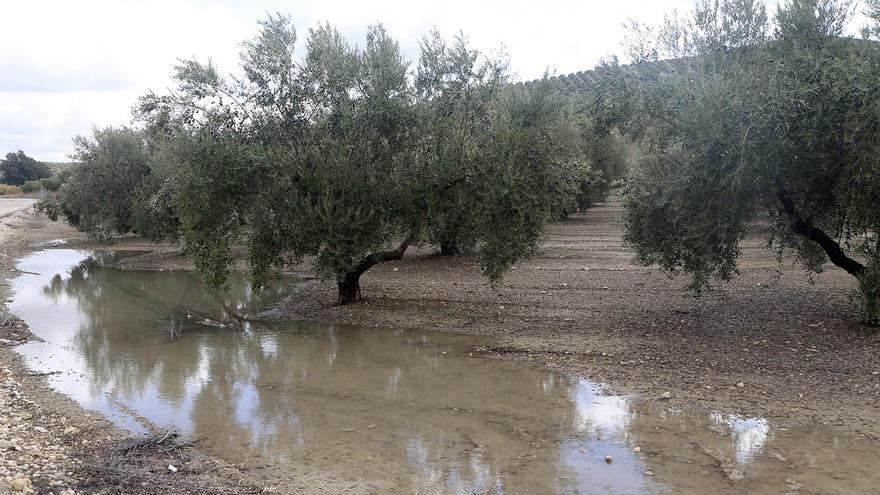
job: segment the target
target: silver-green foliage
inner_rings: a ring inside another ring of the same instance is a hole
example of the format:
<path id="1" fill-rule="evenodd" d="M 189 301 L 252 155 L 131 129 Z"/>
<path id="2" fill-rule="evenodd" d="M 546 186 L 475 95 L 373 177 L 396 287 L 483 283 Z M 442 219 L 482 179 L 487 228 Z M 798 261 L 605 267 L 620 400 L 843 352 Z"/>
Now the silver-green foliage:
<path id="1" fill-rule="evenodd" d="M 626 198 L 626 239 L 635 246 L 638 261 L 692 274 L 695 288 L 707 286 L 713 276 L 726 280 L 735 274 L 740 242 L 749 223 L 756 221 L 769 223 L 772 243 L 779 249 L 792 248 L 807 268 L 819 272 L 827 258 L 860 280 L 859 299 L 866 320 L 880 320 L 878 289 L 880 248 L 880 50 L 876 43 L 842 36 L 853 6 L 849 2 L 830 0 L 790 0 L 781 4 L 772 21 L 768 20 L 761 3 L 748 0 L 703 1 L 690 19 L 669 22 L 655 37 L 635 45 L 653 56 L 677 58 L 667 62 L 654 62 L 650 77 L 633 76 L 638 72 L 618 69 L 628 112 L 627 131 L 638 138 L 641 158 L 631 177 Z"/>
<path id="2" fill-rule="evenodd" d="M 49 195 L 35 206 L 54 220 L 62 216 L 71 224 L 98 240 L 111 241 L 115 235 L 136 232 L 150 238 L 172 237 L 176 229 L 176 221 L 172 213 L 167 211 L 160 212 L 151 207 L 153 198 L 159 188 L 158 179 L 155 174 L 145 138 L 141 131 L 129 128 L 94 129 L 92 137 L 77 137 L 74 141 L 76 159 L 81 162 L 71 167 L 64 184 L 58 179 L 51 184 L 45 179 L 41 186 L 51 190 L 61 190 L 60 199 Z"/>
<path id="3" fill-rule="evenodd" d="M 478 233 L 481 247 L 478 252 L 485 274 L 495 281 L 513 262 L 535 251 L 561 176 L 577 162 L 577 150 L 567 145 L 570 128 L 562 101 L 552 93 L 502 94 L 494 81 L 501 80 L 496 67 L 474 68 L 472 53 L 460 44 L 448 54 L 434 37 L 426 40 L 423 62 L 436 55 L 431 75 L 444 81 L 426 81 L 430 71 L 422 69 L 413 78 L 397 44 L 380 25 L 369 28 L 365 48 L 352 47 L 335 29 L 325 25 L 309 31 L 304 59 L 294 57 L 296 34 L 287 16 L 270 16 L 256 38 L 243 46 L 244 79 L 221 78 L 212 64 L 184 61 L 176 69 L 177 90 L 169 95 L 147 95 L 139 106 L 165 174 L 189 254 L 211 285 L 223 285 L 233 259 L 233 247 L 244 246 L 258 284 L 278 268 L 314 255 L 319 272 L 337 279 L 342 304 L 359 298 L 359 276 L 376 263 L 400 257 L 409 245 L 442 222 L 431 222 L 440 207 L 442 193 L 466 185 L 473 211 L 468 228 Z M 448 105 L 443 95 L 464 70 L 464 84 L 479 86 L 459 91 Z M 449 55 L 466 60 L 445 60 Z"/>

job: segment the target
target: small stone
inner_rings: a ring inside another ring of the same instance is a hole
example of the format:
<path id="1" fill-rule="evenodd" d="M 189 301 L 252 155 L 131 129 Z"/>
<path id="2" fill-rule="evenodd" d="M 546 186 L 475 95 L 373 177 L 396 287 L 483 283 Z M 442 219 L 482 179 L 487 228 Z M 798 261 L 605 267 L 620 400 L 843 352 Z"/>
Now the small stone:
<path id="1" fill-rule="evenodd" d="M 604 459 L 607 464 L 612 464 L 613 462 L 613 457 L 609 455 L 604 458 Z"/>
<path id="2" fill-rule="evenodd" d="M 20 478 L 15 478 L 9 481 L 10 487 L 15 491 L 22 492 L 31 487 L 32 483 L 30 479 L 26 477 L 18 477 Z"/>
<path id="3" fill-rule="evenodd" d="M 779 453 L 774 452 L 769 454 L 771 458 L 772 457 L 784 463 L 787 462 L 787 458 L 783 456 L 783 455 Z"/>
<path id="4" fill-rule="evenodd" d="M 357 430 L 357 428 L 349 427 L 344 427 L 339 430 L 343 432 L 349 433 L 353 432 Z"/>
<path id="5" fill-rule="evenodd" d="M 634 447 L 632 450 L 633 453 L 640 453 L 641 451 L 640 447 Z"/>
<path id="6" fill-rule="evenodd" d="M 4 440 L 0 440 L 0 451 L 4 451 L 9 449 L 11 446 L 11 445 L 8 441 Z"/>
<path id="7" fill-rule="evenodd" d="M 7 339 L 0 339 L 0 345 L 8 346 L 12 346 L 16 344 L 15 342 Z"/>
<path id="8" fill-rule="evenodd" d="M 169 464 L 168 466 L 168 470 L 172 473 L 176 473 L 178 472 L 178 468 L 177 468 L 173 465 Z"/>
<path id="9" fill-rule="evenodd" d="M 66 436 L 74 435 L 80 432 L 79 428 L 73 426 L 69 426 L 63 430 L 63 435 Z"/>
<path id="10" fill-rule="evenodd" d="M 644 475 L 647 476 L 654 476 L 654 472 L 649 470 L 645 470 L 647 471 L 644 471 Z"/>
<path id="11" fill-rule="evenodd" d="M 663 392 L 658 398 L 658 400 L 667 400 L 671 398 L 671 392 L 669 391 L 665 391 L 667 392 Z"/>
<path id="12" fill-rule="evenodd" d="M 746 385 L 742 382 L 738 382 L 736 385 L 737 388 L 742 388 Z"/>
<path id="13" fill-rule="evenodd" d="M 46 428 L 38 426 L 34 427 L 34 430 L 40 433 L 48 433 L 48 431 Z"/>
<path id="14" fill-rule="evenodd" d="M 372 424 L 367 426 L 368 429 L 373 429 L 377 427 L 377 425 L 376 424 Z"/>
<path id="15" fill-rule="evenodd" d="M 31 413 L 27 412 L 21 415 L 21 418 L 24 420 L 32 420 L 34 417 L 35 416 Z"/>

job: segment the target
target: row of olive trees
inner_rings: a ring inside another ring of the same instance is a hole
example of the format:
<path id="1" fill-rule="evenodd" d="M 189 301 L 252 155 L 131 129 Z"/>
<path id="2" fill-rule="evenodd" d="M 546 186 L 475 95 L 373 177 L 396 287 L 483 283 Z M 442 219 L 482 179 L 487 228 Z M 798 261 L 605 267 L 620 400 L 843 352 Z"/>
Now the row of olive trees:
<path id="1" fill-rule="evenodd" d="M 513 263 L 532 254 L 562 195 L 575 196 L 591 170 L 579 144 L 577 118 L 569 101 L 547 87 L 517 88 L 509 86 L 506 60 L 487 57 L 469 48 L 461 36 L 450 46 L 435 32 L 423 39 L 420 61 L 414 70 L 401 54 L 398 45 L 381 26 L 370 27 L 364 48 L 353 47 L 334 29 L 326 25 L 310 31 L 301 61 L 293 55 L 297 35 L 287 16 L 268 17 L 257 36 L 245 44 L 241 57 L 242 78 L 223 78 L 212 64 L 186 60 L 175 68 L 176 91 L 163 95 L 149 94 L 140 100 L 137 112 L 145 130 L 111 129 L 97 131 L 92 139 L 78 139 L 76 157 L 81 163 L 59 201 L 47 200 L 39 208 L 101 238 L 132 231 L 154 239 L 181 236 L 196 267 L 212 287 L 223 286 L 233 260 L 232 249 L 245 247 L 257 286 L 278 269 L 314 256 L 319 272 L 337 281 L 340 304 L 360 299 L 360 276 L 375 264 L 400 258 L 412 243 L 437 243 L 443 252 L 473 251 L 488 279 L 496 282 Z"/>
<path id="2" fill-rule="evenodd" d="M 857 6 L 846 0 L 785 0 L 771 16 L 762 2 L 751 0 L 702 0 L 688 17 L 671 16 L 656 30 L 637 25 L 629 47 L 636 64 L 624 68 L 612 62 L 603 69 L 610 75 L 604 94 L 607 119 L 639 146 L 639 159 L 630 176 L 626 193 L 625 238 L 635 247 L 638 261 L 692 274 L 695 288 L 704 287 L 715 277 L 726 280 L 736 274 L 741 241 L 749 222 L 767 222 L 772 232 L 770 242 L 779 250 L 793 250 L 807 269 L 819 272 L 827 259 L 857 278 L 861 290 L 857 298 L 867 320 L 880 321 L 880 47 L 871 37 L 879 35 L 880 2 L 872 0 L 866 13 L 876 24 L 863 29 L 864 40 L 848 37 L 845 31 Z"/>

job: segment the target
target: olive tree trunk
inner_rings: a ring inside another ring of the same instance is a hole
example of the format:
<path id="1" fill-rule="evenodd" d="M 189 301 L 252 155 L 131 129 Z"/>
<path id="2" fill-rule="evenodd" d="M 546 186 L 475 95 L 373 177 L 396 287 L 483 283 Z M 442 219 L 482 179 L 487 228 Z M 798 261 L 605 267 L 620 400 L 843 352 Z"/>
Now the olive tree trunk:
<path id="1" fill-rule="evenodd" d="M 460 254 L 460 250 L 456 239 L 454 237 L 446 239 L 440 241 L 440 254 L 443 256 L 452 256 Z"/>
<path id="2" fill-rule="evenodd" d="M 401 260 L 408 246 L 413 242 L 415 236 L 414 233 L 409 233 L 397 248 L 387 251 L 373 253 L 364 258 L 361 262 L 354 266 L 349 272 L 341 274 L 337 274 L 338 296 L 337 304 L 344 305 L 354 303 L 362 299 L 360 284 L 359 285 L 361 275 L 375 265 L 386 261 Z"/>

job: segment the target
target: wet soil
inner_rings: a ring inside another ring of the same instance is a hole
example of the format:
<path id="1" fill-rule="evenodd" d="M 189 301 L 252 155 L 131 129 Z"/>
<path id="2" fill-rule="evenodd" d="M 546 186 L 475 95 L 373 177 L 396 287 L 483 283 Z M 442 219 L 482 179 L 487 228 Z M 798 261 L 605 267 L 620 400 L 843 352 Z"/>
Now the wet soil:
<path id="1" fill-rule="evenodd" d="M 411 249 L 403 260 L 377 265 L 362 277 L 363 303 L 336 307 L 335 283 L 318 279 L 302 285 L 269 313 L 278 320 L 307 319 L 386 327 L 427 329 L 492 337 L 498 344 L 494 350 L 499 357 L 534 362 L 612 385 L 616 391 L 654 397 L 669 391 L 677 405 L 759 415 L 785 426 L 820 424 L 880 440 L 880 330 L 859 323 L 848 295 L 857 287 L 854 278 L 829 264 L 821 275 L 809 275 L 789 257 L 779 262 L 756 226 L 743 242 L 738 277 L 696 297 L 687 291 L 687 277 L 672 278 L 657 268 L 631 265 L 633 254 L 622 240 L 620 203 L 612 202 L 550 225 L 540 255 L 516 266 L 495 289 L 480 276 L 474 258 L 437 256 L 431 248 Z M 192 266 L 171 246 L 139 258 L 130 258 L 127 267 L 185 269 Z M 143 248 L 145 244 L 134 238 L 123 240 L 120 247 Z M 307 262 L 297 273 L 312 276 Z"/>
<path id="2" fill-rule="evenodd" d="M 801 428 L 811 424 L 827 425 L 830 430 L 860 434 L 872 441 L 880 440 L 880 337 L 876 329 L 858 324 L 846 295 L 856 287 L 851 277 L 829 265 L 825 273 L 810 278 L 789 259 L 779 265 L 773 253 L 763 249 L 759 232 L 746 238 L 738 278 L 696 298 L 685 292 L 686 279 L 672 279 L 656 269 L 630 265 L 631 251 L 623 245 L 619 224 L 621 208 L 613 202 L 550 226 L 542 254 L 517 266 L 497 289 L 491 287 L 480 277 L 473 258 L 435 256 L 431 249 L 410 250 L 404 260 L 374 267 L 361 280 L 365 301 L 351 306 L 335 307 L 335 284 L 317 279 L 300 286 L 268 314 L 277 320 L 308 319 L 398 328 L 413 328 L 488 336 L 496 342 L 487 353 L 503 359 L 530 361 L 613 385 L 611 390 L 622 393 L 637 392 L 650 399 L 669 392 L 669 404 L 680 409 L 715 410 L 765 418 L 778 428 Z M 175 246 L 152 246 L 132 237 L 117 243 L 123 249 L 152 249 L 150 254 L 128 259 L 128 268 L 191 269 Z M 73 230 L 54 224 L 21 218 L 14 221 L 32 225 L 4 242 L 5 261 L 27 251 L 32 240 L 75 237 Z M 307 263 L 296 273 L 312 276 Z M 89 242 L 74 239 L 71 245 L 89 247 Z M 42 393 L 36 393 L 34 403 L 42 401 Z"/>
<path id="3" fill-rule="evenodd" d="M 422 330 L 394 330 L 322 323 L 241 321 L 228 312 L 256 314 L 292 283 L 288 279 L 265 291 L 253 292 L 243 277 L 234 276 L 224 294 L 207 294 L 195 274 L 186 271 L 124 270 L 111 267 L 136 253 L 51 248 L 21 258 L 9 306 L 42 341 L 16 346 L 30 369 L 46 375 L 50 386 L 130 431 L 173 431 L 204 439 L 200 444 L 226 461 L 242 466 L 283 493 L 495 494 L 510 493 L 584 494 L 723 493 L 865 493 L 875 487 L 880 466 L 873 441 L 837 434 L 826 427 L 780 428 L 763 418 L 680 409 L 664 397 L 656 400 L 610 394 L 606 388 L 576 375 L 553 372 L 537 365 L 485 357 L 498 347 L 490 339 Z M 197 482 L 180 474 L 203 475 L 211 464 L 164 442 L 167 437 L 157 433 L 147 440 L 147 454 L 126 445 L 107 450 L 104 463 L 90 463 L 82 473 L 94 478 L 139 487 L 139 458 L 157 456 L 180 471 L 160 478 L 165 488 L 190 487 Z"/>
<path id="4" fill-rule="evenodd" d="M 79 234 L 63 224 L 51 222 L 28 211 L 18 211 L 0 218 L 0 311 L 4 316 L 0 325 L 0 493 L 76 495 L 89 493 L 114 494 L 218 494 L 261 493 L 266 485 L 248 473 L 207 453 L 197 446 L 180 448 L 177 456 L 162 455 L 142 458 L 136 470 L 117 471 L 112 479 L 106 477 L 120 446 L 130 445 L 132 432 L 115 426 L 99 413 L 84 409 L 80 403 L 52 388 L 47 381 L 53 376 L 30 369 L 15 349 L 17 345 L 39 341 L 24 322 L 14 317 L 7 318 L 7 305 L 11 300 L 10 281 L 21 275 L 14 267 L 14 261 L 42 246 L 55 245 L 57 239 L 84 240 Z M 169 481 L 168 460 L 182 457 L 198 461 L 195 469 L 182 468 L 177 478 Z"/>

